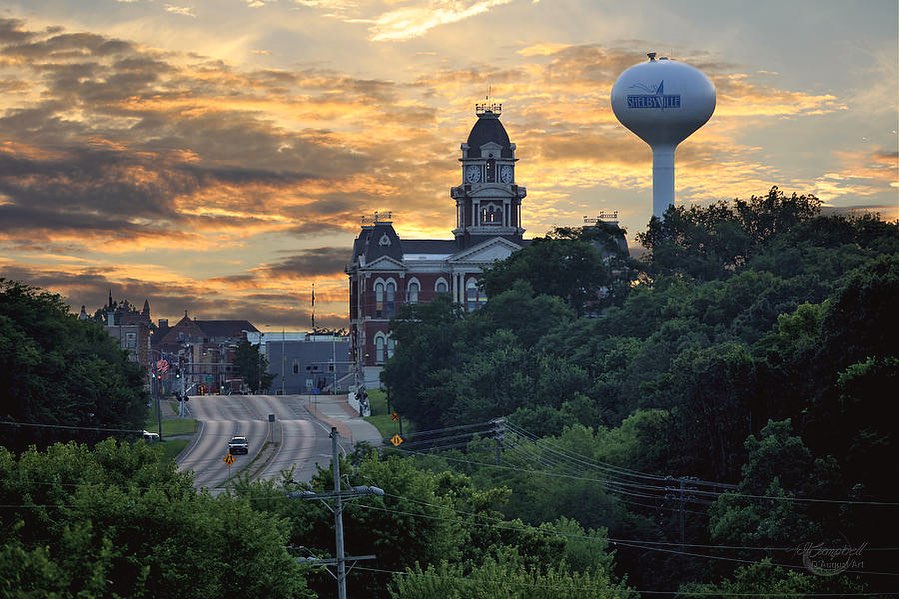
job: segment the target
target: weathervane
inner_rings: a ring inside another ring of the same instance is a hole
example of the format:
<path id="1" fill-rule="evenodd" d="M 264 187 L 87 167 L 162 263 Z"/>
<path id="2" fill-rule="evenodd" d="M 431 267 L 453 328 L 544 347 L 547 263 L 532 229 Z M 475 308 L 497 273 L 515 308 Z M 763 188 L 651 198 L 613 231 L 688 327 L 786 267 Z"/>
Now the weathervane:
<path id="1" fill-rule="evenodd" d="M 476 103 L 475 107 L 477 117 L 487 113 L 491 113 L 497 116 L 500 116 L 502 112 L 502 103 L 490 102 L 490 95 L 492 90 L 492 86 L 488 85 L 488 92 L 484 103 Z"/>

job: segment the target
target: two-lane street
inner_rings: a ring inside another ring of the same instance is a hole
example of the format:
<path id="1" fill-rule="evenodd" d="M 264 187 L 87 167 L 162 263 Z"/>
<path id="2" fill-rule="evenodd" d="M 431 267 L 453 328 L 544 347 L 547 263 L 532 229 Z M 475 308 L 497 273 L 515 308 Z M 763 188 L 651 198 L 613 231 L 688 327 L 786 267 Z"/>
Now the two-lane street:
<path id="1" fill-rule="evenodd" d="M 306 399 L 302 396 L 240 395 L 220 396 L 191 397 L 189 404 L 192 415 L 199 423 L 197 435 L 177 460 L 180 470 L 194 470 L 196 487 L 214 489 L 223 486 L 229 475 L 229 469 L 224 459 L 228 452 L 228 443 L 232 436 L 241 435 L 248 438 L 250 452 L 246 455 L 235 455 L 235 461 L 230 470 L 232 476 L 247 468 L 255 460 L 260 461 L 251 468 L 255 478 L 279 479 L 282 470 L 295 467 L 294 479 L 307 481 L 316 470 L 316 464 L 327 465 L 331 454 L 329 428 L 311 417 L 306 408 Z M 257 472 L 261 462 L 260 454 L 267 442 L 272 443 L 272 449 L 264 455 L 265 467 Z M 269 414 L 274 414 L 275 422 L 269 423 Z"/>

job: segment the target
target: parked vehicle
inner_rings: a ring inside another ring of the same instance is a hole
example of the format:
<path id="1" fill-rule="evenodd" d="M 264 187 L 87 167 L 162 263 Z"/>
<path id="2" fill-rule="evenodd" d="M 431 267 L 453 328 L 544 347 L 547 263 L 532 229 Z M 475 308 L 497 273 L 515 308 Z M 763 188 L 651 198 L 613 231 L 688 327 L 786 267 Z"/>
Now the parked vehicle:
<path id="1" fill-rule="evenodd" d="M 248 395 L 250 391 L 249 385 L 244 382 L 243 379 L 230 379 L 225 381 L 223 388 L 223 393 L 227 395 Z"/>

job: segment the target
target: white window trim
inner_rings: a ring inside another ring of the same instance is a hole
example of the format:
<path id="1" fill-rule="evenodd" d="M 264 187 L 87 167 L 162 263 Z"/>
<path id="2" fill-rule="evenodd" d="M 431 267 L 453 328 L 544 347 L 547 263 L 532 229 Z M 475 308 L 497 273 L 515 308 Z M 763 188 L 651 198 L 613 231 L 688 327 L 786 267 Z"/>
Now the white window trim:
<path id="1" fill-rule="evenodd" d="M 412 277 L 407 283 L 406 288 L 406 299 L 407 303 L 415 303 L 419 303 L 421 294 L 422 286 L 420 282 L 416 277 Z M 417 285 L 416 302 L 411 302 L 409 299 L 411 287 L 414 285 Z"/>

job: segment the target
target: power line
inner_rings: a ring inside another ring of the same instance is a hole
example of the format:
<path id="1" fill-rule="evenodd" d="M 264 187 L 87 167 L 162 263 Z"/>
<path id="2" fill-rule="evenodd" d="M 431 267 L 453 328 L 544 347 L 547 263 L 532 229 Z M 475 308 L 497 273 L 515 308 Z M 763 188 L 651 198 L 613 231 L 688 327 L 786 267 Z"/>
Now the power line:
<path id="1" fill-rule="evenodd" d="M 758 561 L 745 559 L 696 553 L 652 546 L 647 542 L 638 542 L 622 539 L 605 538 L 610 544 L 632 548 L 705 559 L 753 565 L 759 563 Z M 414 516 L 431 519 L 448 520 L 442 517 L 369 505 L 359 505 L 364 509 L 389 512 L 409 516 Z M 851 574 L 877 575 L 882 576 L 899 576 L 897 572 L 883 572 L 844 570 L 843 572 Z M 508 525 L 504 526 L 484 522 L 480 524 L 498 529 L 515 531 L 520 529 Z M 771 565 L 800 570 L 805 567 L 788 564 L 770 562 Z M 549 534 L 566 537 L 573 536 L 553 531 Z M 579 534 L 577 538 L 585 538 Z"/>
<path id="2" fill-rule="evenodd" d="M 102 432 L 109 432 L 142 433 L 144 429 L 129 429 L 115 428 L 93 427 L 69 425 L 44 424 L 38 423 L 28 423 L 12 421 L 0 421 L 0 425 L 7 425 L 15 427 L 49 428 L 54 429 L 60 429 L 83 430 Z"/>
<path id="3" fill-rule="evenodd" d="M 773 496 L 749 494 L 732 491 L 725 491 L 728 495 L 754 499 L 772 500 L 849 505 L 867 505 L 881 507 L 899 507 L 899 502 L 891 502 L 829 499 L 817 498 L 808 498 L 785 496 Z M 677 490 L 672 487 L 642 484 L 629 481 L 617 481 L 554 473 L 547 473 L 530 470 L 530 472 L 540 473 L 549 476 L 555 476 L 597 482 L 614 484 L 624 487 L 640 489 L 651 489 L 659 491 L 666 491 Z M 458 461 L 483 466 L 503 468 L 503 466 L 481 462 L 466 460 L 444 456 L 448 460 Z M 723 492 L 707 491 L 696 489 L 689 489 L 690 493 L 700 495 L 717 498 Z M 658 480 L 671 484 L 681 479 L 654 477 Z M 685 480 L 691 484 L 701 481 L 690 478 Z M 724 485 L 724 483 L 714 483 L 710 481 L 704 481 L 709 484 Z M 415 450 L 404 450 L 414 454 Z M 404 451 L 403 447 L 398 450 Z"/>
<path id="4" fill-rule="evenodd" d="M 627 587 L 624 588 L 635 593 L 650 594 L 681 595 L 703 597 L 800 597 L 870 597 L 893 596 L 899 595 L 899 591 L 879 592 L 822 593 L 808 592 L 765 592 L 761 593 L 709 591 L 651 590 L 634 589 Z M 365 571 L 413 577 L 421 577 L 458 582 L 460 578 L 453 576 L 445 576 L 424 571 L 416 572 L 358 566 L 354 569 Z M 500 580 L 492 579 L 487 581 L 502 585 L 514 584 L 530 588 L 556 589 L 561 588 L 560 585 L 551 585 L 526 582 L 516 582 L 505 579 Z M 610 591 L 608 587 L 604 586 L 595 588 L 600 591 Z"/>
<path id="5" fill-rule="evenodd" d="M 762 546 L 758 547 L 753 546 L 679 543 L 653 540 L 630 539 L 615 537 L 595 537 L 552 531 L 544 531 L 550 534 L 566 538 L 584 540 L 605 540 L 612 544 L 618 544 L 650 549 L 654 546 L 668 547 L 672 546 L 722 550 L 780 551 L 796 551 L 797 547 Z M 506 530 L 521 531 L 520 527 L 513 526 L 511 522 L 492 515 L 462 510 L 449 505 L 433 503 L 392 493 L 385 493 L 385 496 L 482 520 L 493 520 L 494 524 L 486 521 L 485 525 Z M 121 488 L 117 484 L 104 481 L 95 482 L 69 483 L 54 481 L 28 481 L 28 483 L 67 487 L 108 488 Z M 0 508 L 63 508 L 77 506 L 73 503 L 47 504 L 30 503 L 26 504 L 9 504 L 0 504 Z M 416 512 L 411 512 L 384 507 L 365 505 L 366 508 L 406 515 L 449 521 L 449 518 Z M 269 497 L 240 497 L 245 500 L 265 502 L 282 499 L 281 493 Z M 899 551 L 899 547 L 865 547 L 865 551 Z M 140 491 L 151 491 L 157 487 L 128 487 Z M 706 556 L 699 554 L 689 554 L 712 559 L 718 559 L 714 556 Z M 886 575 L 899 575 L 892 573 L 880 573 Z"/>
<path id="6" fill-rule="evenodd" d="M 619 476 L 627 476 L 634 478 L 664 482 L 670 481 L 672 477 L 668 476 L 653 475 L 603 462 L 563 449 L 559 449 L 546 438 L 541 438 L 533 433 L 509 423 L 508 428 L 512 431 L 532 441 L 538 446 L 564 457 L 572 459 L 581 464 L 602 470 L 614 472 Z M 720 487 L 737 489 L 736 485 L 699 479 L 691 479 L 693 483 Z"/>

